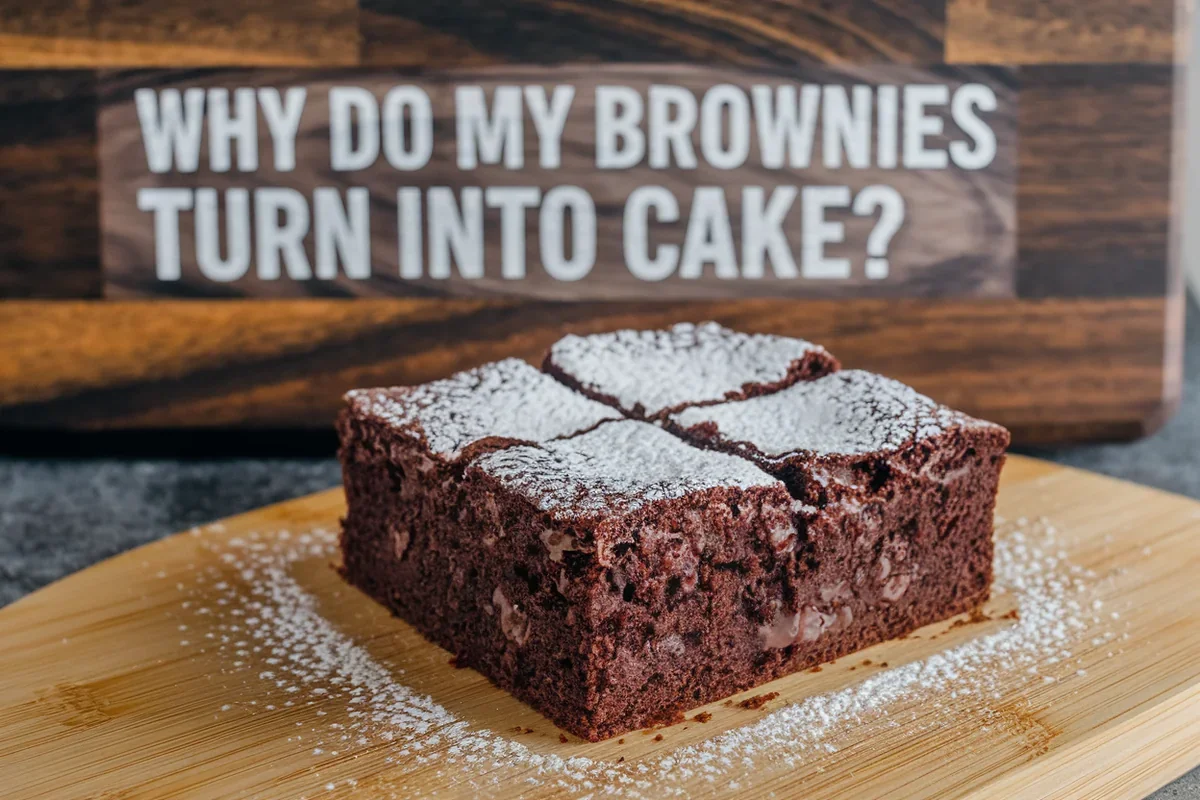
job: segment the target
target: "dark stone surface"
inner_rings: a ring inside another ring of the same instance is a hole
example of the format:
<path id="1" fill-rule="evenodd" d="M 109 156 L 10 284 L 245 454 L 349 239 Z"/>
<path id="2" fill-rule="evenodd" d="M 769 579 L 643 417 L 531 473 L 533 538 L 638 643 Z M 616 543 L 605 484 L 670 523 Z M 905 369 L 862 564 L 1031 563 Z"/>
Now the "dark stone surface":
<path id="1" fill-rule="evenodd" d="M 0 457 L 0 605 L 111 555 L 197 524 L 337 485 L 341 476 L 330 445 L 328 457 L 295 457 L 271 459 L 155 458 L 28 458 Z M 1200 316 L 1193 304 L 1189 309 L 1185 397 L 1179 413 L 1158 433 L 1141 441 L 1020 452 L 1154 486 L 1200 499 L 1200 470 L 1195 469 L 1200 446 Z M 1154 800 L 1200 800 L 1200 771 L 1196 770 L 1154 794 Z"/>
<path id="2" fill-rule="evenodd" d="M 337 485 L 341 475 L 335 459 L 329 458 L 272 460 L 70 459 L 0 459 L 0 606 L 11 602 L 24 594 L 107 557 L 198 524 Z"/>

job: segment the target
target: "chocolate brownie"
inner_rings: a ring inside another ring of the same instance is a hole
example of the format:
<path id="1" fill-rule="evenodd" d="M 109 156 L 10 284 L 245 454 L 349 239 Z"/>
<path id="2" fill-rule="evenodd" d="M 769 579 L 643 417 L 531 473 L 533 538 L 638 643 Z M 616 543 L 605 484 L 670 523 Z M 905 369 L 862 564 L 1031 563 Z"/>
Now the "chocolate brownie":
<path id="1" fill-rule="evenodd" d="M 680 408 L 655 402 L 627 405 L 631 413 L 677 408 L 651 423 L 625 419 L 519 362 L 502 362 L 423 387 L 351 393 L 339 424 L 349 509 L 342 536 L 345 577 L 456 656 L 579 737 L 596 740 L 674 717 L 678 712 L 834 658 L 977 606 L 986 598 L 991 578 L 991 512 L 1008 432 L 937 405 L 901 384 L 865 372 L 837 373 L 754 396 L 766 386 L 743 380 L 738 400 Z M 691 399 L 721 397 L 729 385 L 727 370 L 714 377 L 720 391 L 691 382 Z"/>
<path id="2" fill-rule="evenodd" d="M 702 324 L 680 323 L 667 330 L 627 330 L 583 336 L 567 335 L 552 346 L 542 368 L 571 387 L 615 407 L 633 418 L 652 419 L 689 406 L 738 399 L 776 391 L 797 381 L 811 379 L 838 370 L 838 361 L 822 347 L 801 339 L 735 332 L 710 321 Z"/>
<path id="3" fill-rule="evenodd" d="M 815 569 L 782 604 L 764 635 L 769 647 L 784 647 L 816 635 L 854 636 L 860 643 L 883 640 L 920 626 L 974 608 L 987 599 L 992 577 L 993 504 L 1010 434 L 1003 428 L 949 409 L 898 382 L 864 371 L 844 371 L 757 398 L 684 410 L 671 416 L 666 425 L 699 445 L 744 455 L 783 480 L 802 507 L 798 522 Z"/>
<path id="4" fill-rule="evenodd" d="M 579 436 L 492 450 L 467 463 L 454 512 L 425 518 L 423 532 L 405 547 L 376 546 L 395 538 L 375 530 L 383 518 L 355 515 L 352 501 L 342 540 L 348 579 L 472 667 L 575 734 L 593 741 L 670 718 L 675 712 L 726 695 L 773 676 L 758 669 L 762 649 L 757 632 L 774 599 L 782 594 L 787 574 L 797 570 L 793 502 L 784 485 L 743 458 L 694 448 L 658 427 L 637 420 L 608 421 Z M 394 507 L 398 500 L 376 495 L 370 502 Z"/>
<path id="5" fill-rule="evenodd" d="M 337 423 L 348 510 L 341 537 L 344 575 L 423 630 L 443 619 L 441 609 L 431 607 L 421 587 L 424 582 L 443 582 L 447 576 L 429 574 L 428 551 L 442 552 L 438 537 L 458 522 L 462 507 L 461 473 L 472 455 L 519 442 L 541 442 L 586 430 L 607 419 L 620 417 L 613 409 L 577 394 L 521 360 L 507 359 L 421 386 L 349 391 Z"/>
<path id="6" fill-rule="evenodd" d="M 633 420 L 605 423 L 589 433 L 535 447 L 517 447 L 489 453 L 468 467 L 468 498 L 481 517 L 475 526 L 498 536 L 480 555 L 479 582 L 485 620 L 466 650 L 468 662 L 575 734 L 594 741 L 672 718 L 678 712 L 764 680 L 755 665 L 760 655 L 756 620 L 781 592 L 787 571 L 795 569 L 793 503 L 783 484 L 745 460 L 692 447 L 655 426 Z"/>

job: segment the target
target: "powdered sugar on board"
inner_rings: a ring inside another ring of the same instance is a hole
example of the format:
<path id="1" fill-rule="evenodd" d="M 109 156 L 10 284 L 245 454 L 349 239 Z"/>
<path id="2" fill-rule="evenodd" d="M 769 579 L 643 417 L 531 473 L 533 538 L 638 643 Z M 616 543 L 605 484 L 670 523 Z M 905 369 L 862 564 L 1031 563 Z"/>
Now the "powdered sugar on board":
<path id="1" fill-rule="evenodd" d="M 873 373 L 849 370 L 794 385 L 776 393 L 728 403 L 686 409 L 671 416 L 672 421 L 687 429 L 705 423 L 715 424 L 723 442 L 748 444 L 766 457 L 784 457 L 801 451 L 818 455 L 843 454 L 858 455 L 898 449 L 911 442 L 934 436 L 960 425 L 990 425 L 939 404 L 906 385 Z"/>
<path id="2" fill-rule="evenodd" d="M 686 403 L 719 401 L 742 391 L 746 385 L 771 384 L 784 380 L 794 362 L 810 358 L 822 359 L 832 366 L 832 357 L 820 346 L 801 339 L 736 332 L 709 321 L 701 324 L 681 323 L 667 330 L 627 330 L 583 336 L 567 335 L 551 347 L 550 359 L 556 366 L 591 392 L 614 399 L 620 408 L 630 414 L 640 410 L 646 418 Z"/>
<path id="3" fill-rule="evenodd" d="M 213 714 L 273 714 L 296 720 L 293 739 L 299 769 L 308 763 L 314 780 L 310 797 L 330 788 L 355 785 L 358 757 L 383 758 L 386 775 L 371 774 L 372 793 L 409 797 L 435 794 L 438 785 L 480 796 L 511 797 L 543 788 L 570 796 L 649 798 L 743 788 L 805 765 L 817 770 L 841 747 L 877 724 L 916 735 L 964 721 L 977 728 L 1004 724 L 1001 701 L 1036 689 L 1044 683 L 1076 679 L 1082 664 L 1073 651 L 1086 645 L 1119 647 L 1116 616 L 1091 596 L 1096 576 L 1069 562 L 1049 522 L 1019 520 L 997 526 L 996 593 L 1010 595 L 1019 618 L 1008 626 L 909 664 L 886 669 L 839 691 L 804 698 L 702 741 L 629 761 L 557 755 L 503 733 L 480 728 L 405 683 L 404 654 L 386 662 L 372 658 L 366 644 L 345 633 L 322 610 L 331 603 L 369 602 L 352 593 L 330 599 L 310 590 L 312 569 L 325 570 L 336 549 L 336 535 L 329 531 L 251 535 L 212 545 L 222 566 L 197 572 L 191 584 L 180 584 L 181 647 L 193 657 L 217 660 L 230 693 Z M 920 717 L 910 711 L 919 702 L 926 707 Z M 427 780 L 433 770 L 440 781 Z"/>
<path id="4" fill-rule="evenodd" d="M 432 452 L 456 459 L 465 447 L 485 437 L 503 437 L 534 442 L 543 442 L 585 430 L 603 420 L 620 418 L 620 414 L 609 407 L 578 394 L 521 360 L 511 358 L 455 374 L 449 378 L 413 387 L 354 390 L 346 394 L 346 401 L 356 414 L 376 419 L 424 438 Z"/>
<path id="5" fill-rule="evenodd" d="M 748 461 L 735 456 L 694 448 L 654 425 L 638 421 L 607 422 L 582 435 L 545 443 L 537 447 L 514 447 L 484 455 L 472 463 L 471 469 L 478 469 L 496 478 L 505 488 L 533 501 L 542 510 L 572 516 L 591 513 L 625 513 L 656 501 L 674 499 L 696 492 L 723 487 L 777 487 L 782 498 L 787 498 L 783 484 Z"/>

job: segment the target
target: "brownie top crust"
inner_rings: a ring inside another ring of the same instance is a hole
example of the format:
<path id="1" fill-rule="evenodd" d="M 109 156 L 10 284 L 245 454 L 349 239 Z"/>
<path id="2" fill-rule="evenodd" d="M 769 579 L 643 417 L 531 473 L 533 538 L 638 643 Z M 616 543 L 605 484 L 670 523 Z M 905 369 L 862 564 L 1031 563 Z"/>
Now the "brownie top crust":
<path id="1" fill-rule="evenodd" d="M 361 418 L 374 419 L 407 435 L 425 442 L 432 453 L 452 460 L 458 458 L 466 447 L 480 440 L 493 437 L 538 443 L 583 431 L 605 420 L 620 418 L 620 414 L 606 405 L 580 395 L 523 361 L 511 358 L 458 373 L 448 378 L 413 387 L 362 389 L 346 393 L 345 399 L 352 414 Z"/>
<path id="2" fill-rule="evenodd" d="M 583 336 L 568 335 L 553 345 L 546 359 L 546 368 L 592 395 L 636 416 L 652 417 L 691 404 L 717 402 L 767 391 L 806 377 L 815 377 L 838 369 L 837 361 L 819 345 L 800 339 L 732 331 L 712 321 L 700 324 L 680 323 L 667 330 L 627 330 Z"/>
<path id="3" fill-rule="evenodd" d="M 529 499 L 536 507 L 558 519 L 623 515 L 654 503 L 716 488 L 778 487 L 782 492 L 783 484 L 748 461 L 735 456 L 695 448 L 654 425 L 634 420 L 607 422 L 586 433 L 533 446 L 517 446 L 489 453 L 476 459 L 468 469 L 478 469 L 494 478 L 505 489 Z"/>
<path id="4" fill-rule="evenodd" d="M 864 371 L 842 371 L 809 382 L 797 383 L 776 393 L 728 403 L 686 409 L 670 416 L 670 421 L 684 429 L 703 429 L 709 438 L 752 451 L 767 459 L 782 460 L 799 454 L 860 456 L 894 451 L 958 428 L 985 428 L 1003 431 L 1000 427 L 953 410 L 892 379 Z"/>

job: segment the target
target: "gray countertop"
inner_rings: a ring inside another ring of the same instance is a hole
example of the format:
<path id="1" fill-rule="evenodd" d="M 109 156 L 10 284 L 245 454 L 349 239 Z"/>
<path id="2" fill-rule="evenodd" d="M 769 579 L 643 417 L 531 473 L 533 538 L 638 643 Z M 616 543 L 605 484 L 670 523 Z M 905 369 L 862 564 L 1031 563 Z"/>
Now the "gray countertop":
<path id="1" fill-rule="evenodd" d="M 102 559 L 190 526 L 337 485 L 341 477 L 336 462 L 330 457 L 261 459 L 91 458 L 24 458 L 0 457 L 0 607 L 25 594 Z M 1174 491 L 1200 499 L 1200 470 L 1194 469 L 1200 450 L 1200 313 L 1189 307 L 1185 398 L 1179 414 L 1155 435 L 1135 443 L 1096 445 L 1024 452 L 1063 463 Z M 1200 767 L 1154 794 L 1155 800 L 1200 800 Z"/>

